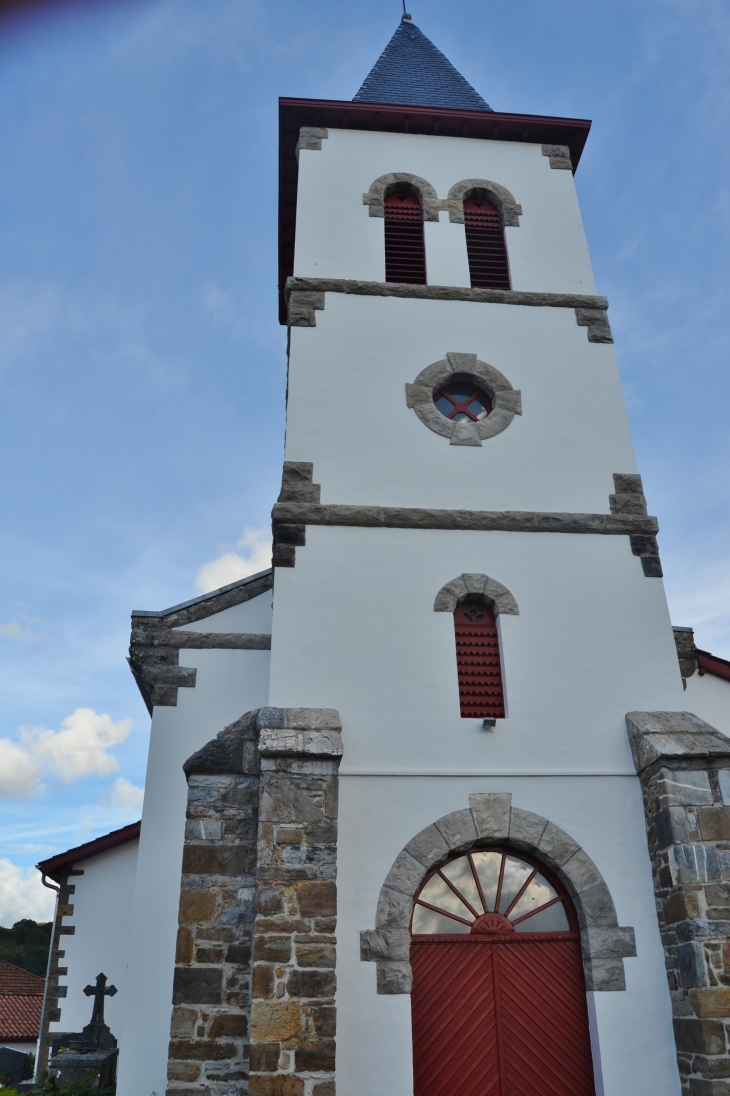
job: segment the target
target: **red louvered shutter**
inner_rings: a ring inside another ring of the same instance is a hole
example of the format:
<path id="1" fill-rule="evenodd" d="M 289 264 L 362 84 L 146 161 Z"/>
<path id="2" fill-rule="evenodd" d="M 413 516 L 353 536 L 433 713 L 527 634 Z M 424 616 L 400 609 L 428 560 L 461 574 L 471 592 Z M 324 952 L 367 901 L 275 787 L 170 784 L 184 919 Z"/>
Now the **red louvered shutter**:
<path id="1" fill-rule="evenodd" d="M 459 692 L 462 718 L 504 718 L 504 700 L 498 632 L 493 612 L 482 602 L 471 600 L 459 604 L 454 614 Z"/>
<path id="2" fill-rule="evenodd" d="M 506 246 L 500 213 L 492 203 L 483 198 L 469 198 L 464 203 L 465 228 L 471 283 L 472 287 L 503 289 L 511 288 Z"/>
<path id="3" fill-rule="evenodd" d="M 415 284 L 426 284 L 426 269 L 422 206 L 413 194 L 405 192 L 394 192 L 385 198 L 385 241 L 386 281 Z"/>

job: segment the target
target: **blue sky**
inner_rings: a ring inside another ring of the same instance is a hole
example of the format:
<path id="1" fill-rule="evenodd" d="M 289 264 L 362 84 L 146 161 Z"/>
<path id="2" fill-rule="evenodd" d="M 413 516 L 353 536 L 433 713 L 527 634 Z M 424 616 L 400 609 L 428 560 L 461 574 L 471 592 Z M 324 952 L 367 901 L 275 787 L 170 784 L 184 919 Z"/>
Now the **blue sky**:
<path id="1" fill-rule="evenodd" d="M 0 22 L 0 489 L 0 924 L 50 911 L 30 866 L 37 860 L 138 818 L 150 723 L 125 662 L 132 608 L 163 608 L 264 565 L 270 508 L 278 489 L 284 430 L 285 334 L 276 317 L 277 95 L 351 99 L 398 23 L 399 1 L 274 0 L 107 0 L 57 6 Z M 730 10 L 721 0 L 448 0 L 409 0 L 415 21 L 497 110 L 588 117 L 595 123 L 576 178 L 600 293 L 606 294 L 648 505 L 661 522 L 660 544 L 673 621 L 695 626 L 698 645 L 730 658 L 730 478 L 728 474 L 730 158 L 728 154 Z"/>

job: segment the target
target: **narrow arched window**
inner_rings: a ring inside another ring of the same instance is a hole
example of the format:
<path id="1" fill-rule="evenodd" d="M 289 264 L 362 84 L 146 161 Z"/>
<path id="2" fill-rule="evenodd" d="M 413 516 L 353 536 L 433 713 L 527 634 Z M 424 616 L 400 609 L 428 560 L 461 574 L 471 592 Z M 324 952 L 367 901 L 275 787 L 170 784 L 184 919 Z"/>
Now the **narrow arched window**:
<path id="1" fill-rule="evenodd" d="M 459 693 L 462 718 L 504 718 L 505 712 L 498 630 L 493 612 L 485 603 L 475 600 L 467 600 L 457 606 L 454 615 Z"/>
<path id="2" fill-rule="evenodd" d="M 507 289 L 511 288 L 507 254 L 501 215 L 493 203 L 485 198 L 475 196 L 464 200 L 464 218 L 471 286 L 482 288 Z"/>
<path id="3" fill-rule="evenodd" d="M 385 248 L 386 282 L 426 284 L 426 266 L 422 208 L 419 200 L 413 193 L 406 191 L 397 191 L 386 196 L 384 205 L 385 217 Z"/>

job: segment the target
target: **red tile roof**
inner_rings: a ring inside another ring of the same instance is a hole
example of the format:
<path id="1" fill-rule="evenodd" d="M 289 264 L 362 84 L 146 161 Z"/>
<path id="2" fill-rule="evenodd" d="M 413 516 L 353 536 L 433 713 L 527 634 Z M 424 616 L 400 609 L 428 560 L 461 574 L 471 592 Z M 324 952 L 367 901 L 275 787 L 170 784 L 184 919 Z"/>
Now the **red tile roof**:
<path id="1" fill-rule="evenodd" d="M 0 959 L 0 996 L 13 995 L 43 996 L 45 984 L 45 979 L 6 961 Z"/>
<path id="2" fill-rule="evenodd" d="M 7 1041 L 29 1041 L 37 1039 L 40 1026 L 45 979 L 0 959 L 0 1039 Z"/>
<path id="3" fill-rule="evenodd" d="M 0 1039 L 4 1041 L 29 1041 L 38 1039 L 43 999 L 42 995 L 1 995 L 0 1000 Z"/>
<path id="4" fill-rule="evenodd" d="M 33 997 L 19 994 L 14 996 L 12 995 L 0 997 L 0 1039 L 11 1043 L 14 1038 L 25 1042 L 38 1038 L 38 1032 L 41 1028 L 41 1010 L 43 1006 L 43 996 L 37 996 Z"/>

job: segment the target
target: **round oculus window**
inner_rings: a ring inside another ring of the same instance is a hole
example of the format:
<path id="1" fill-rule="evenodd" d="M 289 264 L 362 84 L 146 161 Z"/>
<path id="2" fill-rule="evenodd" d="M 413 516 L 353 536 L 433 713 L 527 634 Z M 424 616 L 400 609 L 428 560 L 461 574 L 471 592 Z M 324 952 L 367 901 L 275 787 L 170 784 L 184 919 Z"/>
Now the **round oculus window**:
<path id="1" fill-rule="evenodd" d="M 485 391 L 470 380 L 460 381 L 456 380 L 448 383 L 439 388 L 434 394 L 433 398 L 436 408 L 447 418 L 455 422 L 465 421 L 470 422 L 477 422 L 486 418 L 492 410 L 492 401 Z"/>

